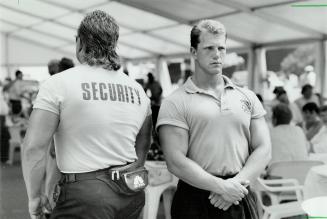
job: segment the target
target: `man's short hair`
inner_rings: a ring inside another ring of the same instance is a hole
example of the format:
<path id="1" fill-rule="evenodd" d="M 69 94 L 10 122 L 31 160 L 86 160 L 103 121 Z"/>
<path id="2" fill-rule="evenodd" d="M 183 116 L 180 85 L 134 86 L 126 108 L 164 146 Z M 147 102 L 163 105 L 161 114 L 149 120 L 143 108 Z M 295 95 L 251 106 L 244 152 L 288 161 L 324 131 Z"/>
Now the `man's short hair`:
<path id="1" fill-rule="evenodd" d="M 59 72 L 59 60 L 55 59 L 51 60 L 50 60 L 48 64 L 48 70 L 50 75 L 53 75 Z"/>
<path id="2" fill-rule="evenodd" d="M 302 107 L 302 111 L 305 112 L 309 112 L 311 113 L 316 112 L 318 115 L 320 111 L 318 106 L 317 104 L 313 102 L 310 102 L 306 104 Z"/>
<path id="3" fill-rule="evenodd" d="M 275 126 L 276 125 L 289 124 L 291 122 L 292 118 L 292 113 L 287 104 L 281 103 L 279 104 L 277 104 L 273 109 L 272 115 L 276 122 Z"/>
<path id="4" fill-rule="evenodd" d="M 193 26 L 190 36 L 191 46 L 195 49 L 197 49 L 197 47 L 200 41 L 200 36 L 203 31 L 207 31 L 210 33 L 218 35 L 224 35 L 227 40 L 227 35 L 226 30 L 224 25 L 218 21 L 214 20 L 202 20 Z"/>
<path id="5" fill-rule="evenodd" d="M 89 66 L 97 65 L 101 66 L 106 69 L 111 70 L 117 70 L 121 67 L 119 57 L 115 50 L 116 50 L 117 43 L 119 36 L 119 27 L 116 22 L 115 19 L 103 11 L 98 10 L 88 13 L 82 21 L 77 31 L 78 36 L 80 39 L 81 45 L 85 50 L 84 59 Z"/>
<path id="6" fill-rule="evenodd" d="M 15 75 L 17 77 L 20 75 L 22 75 L 22 72 L 20 70 L 16 70 Z"/>
<path id="7" fill-rule="evenodd" d="M 313 89 L 312 85 L 308 84 L 306 84 L 302 87 L 301 94 L 303 94 L 308 90 L 313 90 Z"/>
<path id="8" fill-rule="evenodd" d="M 59 72 L 65 71 L 66 70 L 75 66 L 73 60 L 65 57 L 64 57 L 60 60 L 59 65 Z"/>

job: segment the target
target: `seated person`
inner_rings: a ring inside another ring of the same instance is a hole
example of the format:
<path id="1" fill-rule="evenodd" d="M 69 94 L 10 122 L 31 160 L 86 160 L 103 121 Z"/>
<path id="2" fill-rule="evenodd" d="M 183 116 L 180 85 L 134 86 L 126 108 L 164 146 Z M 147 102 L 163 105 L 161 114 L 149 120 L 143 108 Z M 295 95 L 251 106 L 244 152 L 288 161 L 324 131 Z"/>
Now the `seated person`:
<path id="1" fill-rule="evenodd" d="M 318 106 L 320 106 L 320 101 L 317 95 L 315 95 L 313 91 L 313 87 L 309 84 L 307 84 L 303 86 L 301 91 L 302 97 L 299 98 L 295 100 L 295 103 L 299 108 L 301 110 L 305 104 L 313 102 L 314 103 Z"/>
<path id="2" fill-rule="evenodd" d="M 280 103 L 273 108 L 272 118 L 272 122 L 274 127 L 271 130 L 272 154 L 272 158 L 271 162 L 281 161 L 304 160 L 308 158 L 307 146 L 307 142 L 306 137 L 303 131 L 300 127 L 290 124 L 292 117 L 292 113 L 287 104 Z"/>
<path id="3" fill-rule="evenodd" d="M 320 113 L 319 115 L 321 120 L 323 124 L 321 128 L 319 130 L 317 134 L 313 136 L 311 140 L 310 139 L 311 147 L 312 151 L 310 152 L 317 153 L 327 153 L 327 105 L 325 105 L 320 108 Z"/>
<path id="4" fill-rule="evenodd" d="M 319 108 L 317 104 L 312 102 L 305 104 L 302 109 L 303 116 L 304 120 L 304 124 L 303 128 L 306 135 L 308 141 L 312 141 L 311 140 L 319 131 L 323 125 L 319 117 Z"/>
<path id="5" fill-rule="evenodd" d="M 288 96 L 285 90 L 282 91 L 280 91 L 277 95 L 276 93 L 276 97 L 279 102 L 279 103 L 283 103 L 287 105 L 289 105 L 288 106 L 292 113 L 292 120 L 291 122 L 295 125 L 302 126 L 303 120 L 302 116 L 302 112 L 299 109 L 295 103 L 290 103 Z"/>

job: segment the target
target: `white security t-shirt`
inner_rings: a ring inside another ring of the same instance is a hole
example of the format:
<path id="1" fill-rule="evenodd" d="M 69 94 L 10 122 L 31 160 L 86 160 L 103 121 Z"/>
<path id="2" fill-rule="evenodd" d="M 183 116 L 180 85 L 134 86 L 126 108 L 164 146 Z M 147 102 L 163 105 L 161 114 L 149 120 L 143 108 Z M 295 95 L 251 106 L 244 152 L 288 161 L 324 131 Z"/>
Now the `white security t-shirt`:
<path id="1" fill-rule="evenodd" d="M 137 82 L 120 72 L 110 71 L 97 67 L 82 65 L 62 72 L 51 77 L 41 85 L 34 107 L 34 108 L 46 110 L 59 115 L 60 119 L 59 125 L 54 137 L 55 143 L 58 166 L 61 172 L 68 173 L 88 172 L 104 168 L 115 165 L 121 165 L 136 160 L 135 143 L 136 137 L 139 132 L 146 117 L 151 114 L 150 102 L 143 89 Z"/>

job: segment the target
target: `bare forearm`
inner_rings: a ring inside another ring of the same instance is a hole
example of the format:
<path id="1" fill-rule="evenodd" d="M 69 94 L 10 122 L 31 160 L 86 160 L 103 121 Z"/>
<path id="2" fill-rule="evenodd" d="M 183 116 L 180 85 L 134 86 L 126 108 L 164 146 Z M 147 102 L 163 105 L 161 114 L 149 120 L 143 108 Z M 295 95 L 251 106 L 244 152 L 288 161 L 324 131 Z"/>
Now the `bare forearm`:
<path id="1" fill-rule="evenodd" d="M 180 157 L 171 162 L 167 162 L 169 170 L 176 176 L 187 183 L 195 187 L 205 190 L 211 191 L 220 194 L 222 191 L 222 179 L 216 177 L 205 171 L 203 168 L 193 161 L 186 157 Z"/>
<path id="2" fill-rule="evenodd" d="M 22 165 L 23 169 L 23 173 L 28 195 L 29 200 L 39 197 L 42 192 L 44 181 L 46 165 L 45 162 L 45 151 L 44 151 L 28 149 L 24 151 L 23 156 L 23 161 Z"/>
<path id="3" fill-rule="evenodd" d="M 258 177 L 264 170 L 265 168 L 268 164 L 271 159 L 271 155 L 270 150 L 265 147 L 257 147 L 251 154 L 246 162 L 245 166 L 242 169 L 236 177 L 242 180 L 248 180 L 252 181 Z"/>

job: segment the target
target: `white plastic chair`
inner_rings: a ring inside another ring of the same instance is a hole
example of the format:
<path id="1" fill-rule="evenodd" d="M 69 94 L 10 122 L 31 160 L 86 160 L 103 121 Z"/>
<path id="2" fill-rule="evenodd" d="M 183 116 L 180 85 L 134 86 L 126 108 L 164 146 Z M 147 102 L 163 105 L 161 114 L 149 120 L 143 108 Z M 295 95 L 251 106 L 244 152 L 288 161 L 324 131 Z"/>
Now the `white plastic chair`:
<path id="1" fill-rule="evenodd" d="M 303 187 L 298 184 L 297 180 L 293 179 L 268 180 L 267 180 L 257 178 L 257 184 L 255 190 L 257 197 L 259 206 L 261 211 L 259 211 L 260 215 L 260 218 L 265 219 L 279 219 L 284 217 L 288 217 L 300 215 L 305 213 L 301 207 L 301 202 L 303 199 Z M 296 200 L 291 202 L 279 204 L 273 204 L 270 206 L 266 206 L 263 204 L 262 195 L 263 191 L 267 194 L 277 193 L 284 192 L 294 192 L 296 196 Z"/>
<path id="2" fill-rule="evenodd" d="M 304 185 L 304 182 L 307 175 L 309 171 L 313 166 L 321 165 L 325 164 L 321 161 L 305 160 L 300 160 L 298 161 L 285 161 L 275 162 L 271 164 L 267 170 L 267 175 L 269 176 L 278 177 L 282 179 L 293 179 L 297 181 L 297 185 Z M 271 200 L 272 204 L 278 204 L 283 201 L 288 201 L 297 199 L 294 192 L 286 191 L 287 192 L 282 192 L 276 193 L 278 192 L 268 194 L 268 195 Z"/>
<path id="3" fill-rule="evenodd" d="M 178 179 L 168 171 L 167 167 L 165 162 L 153 162 L 149 161 L 151 162 L 146 162 L 145 166 L 149 171 L 149 184 L 145 190 L 146 200 L 145 205 L 143 211 L 143 219 L 156 219 L 158 211 L 160 200 L 161 195 L 163 195 L 163 199 L 165 215 L 165 219 L 171 219 L 170 211 L 173 195 L 174 194 L 173 190 L 175 190 L 177 186 Z"/>

